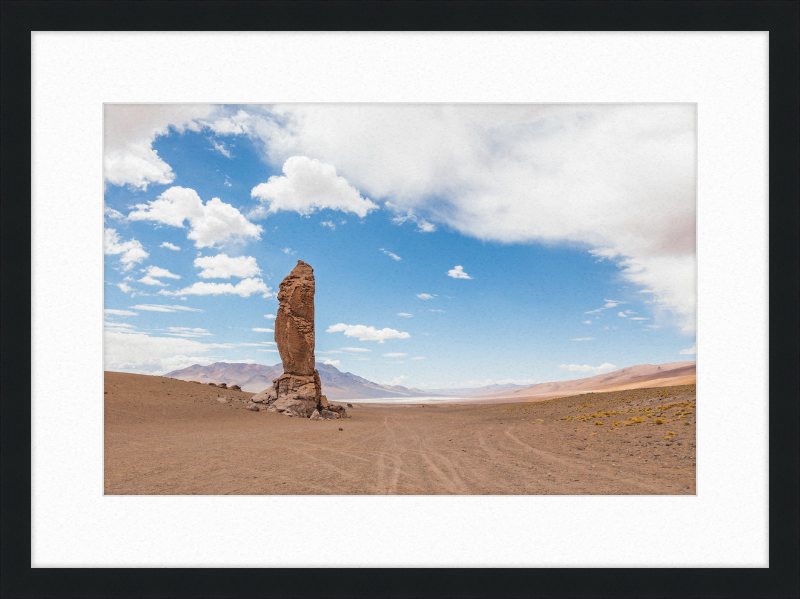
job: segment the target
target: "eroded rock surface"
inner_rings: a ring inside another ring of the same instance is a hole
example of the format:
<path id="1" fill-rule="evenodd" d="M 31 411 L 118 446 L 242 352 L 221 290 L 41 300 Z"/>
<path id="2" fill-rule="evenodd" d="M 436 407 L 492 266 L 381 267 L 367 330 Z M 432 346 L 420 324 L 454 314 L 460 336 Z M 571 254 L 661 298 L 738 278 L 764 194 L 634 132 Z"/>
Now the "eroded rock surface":
<path id="1" fill-rule="evenodd" d="M 312 266 L 299 260 L 297 265 L 281 283 L 278 296 L 279 306 L 275 322 L 275 339 L 285 372 L 278 378 L 273 380 L 273 385 L 252 398 L 252 403 L 265 405 L 267 410 L 290 416 L 325 420 L 348 417 L 343 407 L 329 404 L 326 397 L 321 394 L 321 381 L 315 366 L 314 294 L 315 284 Z"/>

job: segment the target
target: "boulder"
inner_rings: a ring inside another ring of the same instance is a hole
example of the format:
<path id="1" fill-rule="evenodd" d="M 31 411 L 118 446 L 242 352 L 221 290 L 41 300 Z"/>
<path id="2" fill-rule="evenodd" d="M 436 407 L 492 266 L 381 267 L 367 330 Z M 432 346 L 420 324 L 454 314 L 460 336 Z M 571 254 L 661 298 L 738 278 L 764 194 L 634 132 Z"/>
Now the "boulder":
<path id="1" fill-rule="evenodd" d="M 216 383 L 210 382 L 207 384 L 210 386 L 217 387 Z"/>
<path id="2" fill-rule="evenodd" d="M 353 405 L 351 403 L 347 403 L 346 406 L 349 408 L 353 408 Z"/>
<path id="3" fill-rule="evenodd" d="M 217 401 L 224 404 L 229 403 L 229 399 L 225 396 L 221 396 L 216 398 Z"/>
<path id="4" fill-rule="evenodd" d="M 315 409 L 314 411 L 309 418 L 311 420 L 320 420 L 320 413 L 318 409 Z"/>
<path id="5" fill-rule="evenodd" d="M 324 409 L 319 412 L 320 414 L 320 418 L 324 420 L 334 420 L 339 418 L 339 414 L 335 412 L 325 409 Z"/>
<path id="6" fill-rule="evenodd" d="M 277 412 L 289 416 L 301 417 L 306 418 L 310 417 L 317 408 L 316 402 L 307 400 L 299 399 L 293 396 L 283 396 L 278 399 L 268 407 L 269 411 Z"/>
<path id="7" fill-rule="evenodd" d="M 241 387 L 238 385 L 235 384 L 230 387 L 231 390 L 240 391 L 241 391 Z"/>
<path id="8" fill-rule="evenodd" d="M 223 388 L 225 389 L 227 388 L 227 384 L 225 383 L 221 383 L 217 385 L 219 388 Z"/>
<path id="9" fill-rule="evenodd" d="M 247 405 L 247 409 L 251 411 L 259 411 L 259 407 L 255 403 L 251 402 Z"/>

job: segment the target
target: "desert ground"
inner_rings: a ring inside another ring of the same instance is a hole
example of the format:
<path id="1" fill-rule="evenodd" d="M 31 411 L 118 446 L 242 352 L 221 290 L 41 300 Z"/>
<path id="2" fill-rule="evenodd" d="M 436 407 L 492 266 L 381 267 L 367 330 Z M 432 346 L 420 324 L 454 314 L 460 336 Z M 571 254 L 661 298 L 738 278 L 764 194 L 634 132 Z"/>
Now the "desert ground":
<path id="1" fill-rule="evenodd" d="M 347 410 L 351 418 L 331 421 L 312 421 L 264 411 L 254 412 L 244 408 L 253 394 L 157 376 L 105 372 L 104 489 L 106 495 L 281 494 L 285 495 L 414 494 L 430 495 L 459 494 L 627 495 L 634 494 L 691 495 L 695 493 L 696 398 L 694 384 L 585 394 L 546 400 L 509 403 L 352 404 Z M 231 400 L 228 404 L 217 401 L 223 394 Z"/>

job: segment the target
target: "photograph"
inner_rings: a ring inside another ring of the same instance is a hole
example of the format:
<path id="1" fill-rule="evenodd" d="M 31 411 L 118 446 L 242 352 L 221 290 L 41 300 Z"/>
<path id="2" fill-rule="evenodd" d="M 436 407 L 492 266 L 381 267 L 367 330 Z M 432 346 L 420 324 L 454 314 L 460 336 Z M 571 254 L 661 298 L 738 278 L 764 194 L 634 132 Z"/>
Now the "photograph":
<path id="1" fill-rule="evenodd" d="M 104 372 L 103 491 L 105 495 L 696 495 L 697 107 L 694 103 L 468 104 L 449 103 L 109 104 L 103 105 L 103 368 Z"/>

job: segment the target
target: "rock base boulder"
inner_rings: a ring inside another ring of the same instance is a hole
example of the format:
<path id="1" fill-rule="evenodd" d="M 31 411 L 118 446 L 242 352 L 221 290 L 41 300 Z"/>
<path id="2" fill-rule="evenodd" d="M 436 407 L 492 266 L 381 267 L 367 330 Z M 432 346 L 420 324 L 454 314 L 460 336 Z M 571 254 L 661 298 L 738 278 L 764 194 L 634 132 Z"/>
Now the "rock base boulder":
<path id="1" fill-rule="evenodd" d="M 294 417 L 311 418 L 315 420 L 345 418 L 347 417 L 345 409 L 337 405 L 329 404 L 326 397 L 321 394 L 321 385 L 318 373 L 315 369 L 313 375 L 307 376 L 283 373 L 279 378 L 273 380 L 273 386 L 252 397 L 252 402 L 266 407 L 267 411 L 277 412 L 285 415 Z"/>

